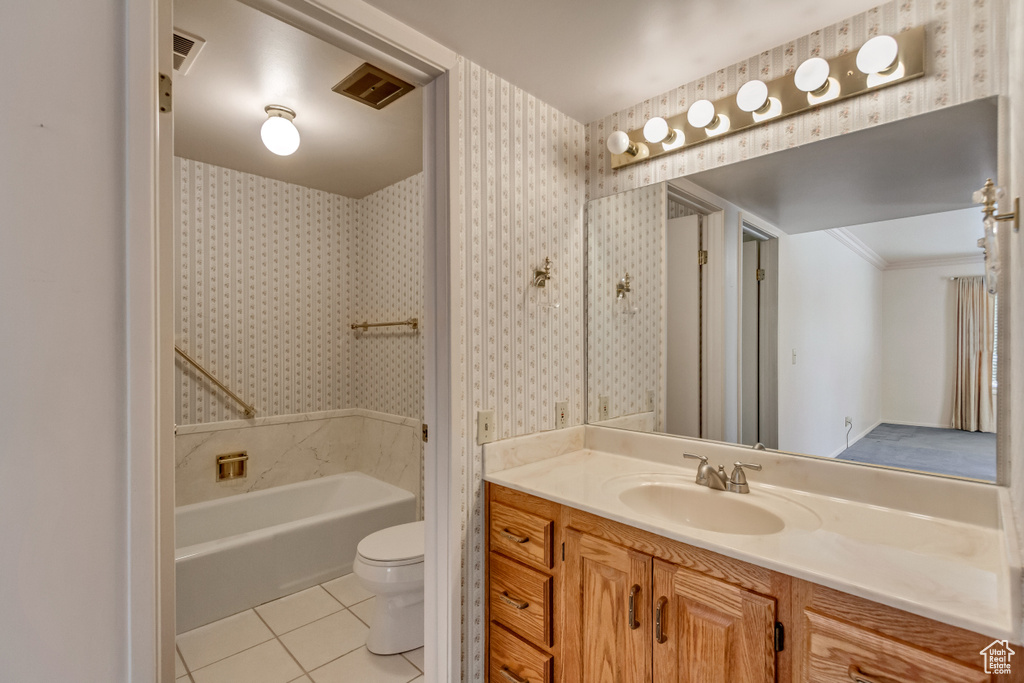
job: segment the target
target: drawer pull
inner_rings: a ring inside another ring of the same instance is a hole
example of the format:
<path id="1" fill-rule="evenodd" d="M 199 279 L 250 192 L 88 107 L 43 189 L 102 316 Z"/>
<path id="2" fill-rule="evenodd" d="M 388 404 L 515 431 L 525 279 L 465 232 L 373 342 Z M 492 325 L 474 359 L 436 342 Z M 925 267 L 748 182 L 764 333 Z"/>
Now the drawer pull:
<path id="1" fill-rule="evenodd" d="M 530 606 L 528 602 L 522 602 L 515 599 L 510 596 L 507 591 L 503 591 L 499 596 L 504 602 L 518 610 L 523 610 Z"/>
<path id="2" fill-rule="evenodd" d="M 880 678 L 863 673 L 859 667 L 855 665 L 851 665 L 848 672 L 850 678 L 853 683 L 893 683 L 892 679 L 884 678 Z"/>
<path id="3" fill-rule="evenodd" d="M 504 678 L 512 683 L 530 683 L 528 679 L 521 678 L 512 673 L 507 666 L 503 666 L 500 670 L 500 672 Z"/>
<path id="4" fill-rule="evenodd" d="M 655 641 L 660 644 L 665 643 L 667 639 L 664 632 L 664 610 L 669 600 L 663 596 L 659 598 L 656 606 L 655 617 Z"/>
<path id="5" fill-rule="evenodd" d="M 500 532 L 500 535 L 507 539 L 519 544 L 524 544 L 530 541 L 529 536 L 519 536 L 515 535 L 506 528 Z"/>
<path id="6" fill-rule="evenodd" d="M 640 627 L 640 623 L 635 617 L 636 612 L 635 607 L 636 597 L 640 592 L 642 588 L 638 585 L 634 584 L 630 590 L 628 600 L 628 608 L 629 628 L 634 631 Z"/>

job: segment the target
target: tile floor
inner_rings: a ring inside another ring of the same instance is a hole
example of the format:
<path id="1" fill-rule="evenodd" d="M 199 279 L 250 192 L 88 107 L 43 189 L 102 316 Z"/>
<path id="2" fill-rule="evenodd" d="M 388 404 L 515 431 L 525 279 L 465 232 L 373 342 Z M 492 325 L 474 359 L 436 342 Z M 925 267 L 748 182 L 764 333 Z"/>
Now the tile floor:
<path id="1" fill-rule="evenodd" d="M 364 645 L 373 609 L 373 596 L 358 585 L 351 574 L 273 601 L 177 636 L 176 683 L 423 683 L 423 648 L 391 657 L 369 654 Z"/>

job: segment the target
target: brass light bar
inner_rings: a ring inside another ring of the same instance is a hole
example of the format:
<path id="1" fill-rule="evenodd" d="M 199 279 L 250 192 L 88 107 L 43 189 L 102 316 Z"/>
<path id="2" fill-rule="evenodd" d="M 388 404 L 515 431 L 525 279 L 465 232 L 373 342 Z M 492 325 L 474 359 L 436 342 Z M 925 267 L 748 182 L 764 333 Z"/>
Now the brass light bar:
<path id="1" fill-rule="evenodd" d="M 795 86 L 794 73 L 766 82 L 770 105 L 782 111 L 767 117 L 764 111 L 746 112 L 738 106 L 735 94 L 713 101 L 716 118 L 728 121 L 728 129 L 718 133 L 708 133 L 709 129 L 694 127 L 687 121 L 687 111 L 667 118 L 669 130 L 683 132 L 684 141 L 680 144 L 678 140 L 667 143 L 646 141 L 642 127 L 628 132 L 630 149 L 639 148 L 641 153 L 609 154 L 611 168 L 615 169 L 688 148 L 756 126 L 778 120 L 822 106 L 918 78 L 924 75 L 925 27 L 920 26 L 892 36 L 898 45 L 897 65 L 891 74 L 864 74 L 856 67 L 858 49 L 829 59 L 829 88 L 838 88 L 835 96 L 803 92 Z M 780 106 L 773 104 L 772 99 L 777 100 Z"/>

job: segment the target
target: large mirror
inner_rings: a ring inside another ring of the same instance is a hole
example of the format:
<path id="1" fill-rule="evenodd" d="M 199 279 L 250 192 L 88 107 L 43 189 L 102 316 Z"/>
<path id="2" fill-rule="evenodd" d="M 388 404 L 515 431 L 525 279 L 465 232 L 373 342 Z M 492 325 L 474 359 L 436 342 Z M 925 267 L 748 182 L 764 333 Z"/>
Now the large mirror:
<path id="1" fill-rule="evenodd" d="M 981 211 L 972 202 L 972 192 L 997 175 L 998 99 L 992 97 L 598 199 L 588 203 L 588 423 L 764 447 L 789 452 L 989 481 L 996 480 L 996 426 L 998 301 L 985 289 Z"/>

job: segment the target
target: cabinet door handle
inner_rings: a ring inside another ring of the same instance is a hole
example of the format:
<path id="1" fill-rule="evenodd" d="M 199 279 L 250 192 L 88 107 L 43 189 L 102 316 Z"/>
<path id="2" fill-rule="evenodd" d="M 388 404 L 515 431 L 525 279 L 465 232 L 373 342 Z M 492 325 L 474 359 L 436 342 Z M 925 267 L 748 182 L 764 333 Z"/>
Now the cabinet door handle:
<path id="1" fill-rule="evenodd" d="M 527 608 L 530 604 L 527 602 L 519 601 L 509 595 L 507 591 L 503 591 L 499 596 L 504 602 L 518 610 L 522 610 Z"/>
<path id="2" fill-rule="evenodd" d="M 504 678 L 512 683 L 530 683 L 528 679 L 521 678 L 512 673 L 507 666 L 503 666 L 500 670 L 500 672 Z"/>
<path id="3" fill-rule="evenodd" d="M 634 584 L 630 590 L 628 601 L 628 609 L 629 627 L 632 631 L 638 629 L 640 625 L 639 621 L 635 618 L 636 612 L 635 608 L 636 596 L 640 594 L 641 588 L 638 584 Z"/>
<path id="4" fill-rule="evenodd" d="M 530 540 L 528 536 L 518 536 L 512 533 L 506 528 L 500 532 L 500 535 L 507 539 L 519 544 L 525 544 Z"/>
<path id="5" fill-rule="evenodd" d="M 853 683 L 894 683 L 891 678 L 880 678 L 866 674 L 856 665 L 851 665 L 848 672 L 850 678 Z"/>
<path id="6" fill-rule="evenodd" d="M 664 632 L 664 610 L 669 600 L 663 596 L 659 598 L 656 606 L 655 617 L 655 641 L 660 644 L 666 642 L 667 639 Z"/>

